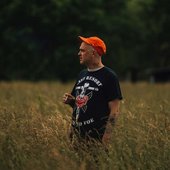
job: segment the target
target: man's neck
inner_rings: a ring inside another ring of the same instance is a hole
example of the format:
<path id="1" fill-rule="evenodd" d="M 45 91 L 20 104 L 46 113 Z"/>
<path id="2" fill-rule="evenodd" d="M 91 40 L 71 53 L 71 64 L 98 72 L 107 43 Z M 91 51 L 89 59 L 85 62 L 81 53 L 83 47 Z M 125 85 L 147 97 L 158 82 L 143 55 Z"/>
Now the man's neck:
<path id="1" fill-rule="evenodd" d="M 104 66 L 101 62 L 100 64 L 94 65 L 89 66 L 87 67 L 88 71 L 96 71 L 104 67 Z"/>
<path id="2" fill-rule="evenodd" d="M 94 72 L 99 70 L 104 67 L 105 66 L 97 68 L 92 69 L 88 68 L 86 69 L 90 72 Z"/>

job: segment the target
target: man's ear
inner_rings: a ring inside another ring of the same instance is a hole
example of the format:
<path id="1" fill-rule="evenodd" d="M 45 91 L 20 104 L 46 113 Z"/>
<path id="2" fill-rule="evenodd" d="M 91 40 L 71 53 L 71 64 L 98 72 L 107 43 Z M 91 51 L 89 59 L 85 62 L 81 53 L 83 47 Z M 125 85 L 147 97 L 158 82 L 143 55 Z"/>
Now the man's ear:
<path id="1" fill-rule="evenodd" d="M 95 55 L 96 55 L 97 51 L 93 49 L 92 54 Z"/>

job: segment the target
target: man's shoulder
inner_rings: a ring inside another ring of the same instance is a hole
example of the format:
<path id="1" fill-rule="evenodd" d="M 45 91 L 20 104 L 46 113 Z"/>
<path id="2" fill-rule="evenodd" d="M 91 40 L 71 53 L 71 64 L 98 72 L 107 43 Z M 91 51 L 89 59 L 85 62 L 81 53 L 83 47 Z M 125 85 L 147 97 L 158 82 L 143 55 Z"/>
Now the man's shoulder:
<path id="1" fill-rule="evenodd" d="M 87 69 L 84 69 L 80 71 L 79 75 L 82 74 L 86 74 L 88 72 Z"/>
<path id="2" fill-rule="evenodd" d="M 87 73 L 87 69 L 84 69 L 80 71 L 78 77 L 82 77 L 86 75 Z"/>
<path id="3" fill-rule="evenodd" d="M 110 76 L 113 77 L 117 77 L 117 76 L 116 72 L 112 69 L 108 67 L 105 66 L 104 68 L 105 74 L 107 74 L 110 78 Z"/>

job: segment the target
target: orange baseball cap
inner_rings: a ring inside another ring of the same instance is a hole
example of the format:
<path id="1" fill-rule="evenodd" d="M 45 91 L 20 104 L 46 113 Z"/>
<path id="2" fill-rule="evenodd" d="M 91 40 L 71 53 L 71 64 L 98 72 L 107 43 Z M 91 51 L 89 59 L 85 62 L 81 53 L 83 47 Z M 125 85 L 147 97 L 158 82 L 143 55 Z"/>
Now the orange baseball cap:
<path id="1" fill-rule="evenodd" d="M 106 53 L 106 46 L 104 42 L 104 41 L 99 38 L 95 36 L 94 37 L 90 37 L 84 38 L 86 37 L 79 36 L 79 39 L 84 42 L 92 46 L 97 52 L 100 56 L 101 56 Z"/>

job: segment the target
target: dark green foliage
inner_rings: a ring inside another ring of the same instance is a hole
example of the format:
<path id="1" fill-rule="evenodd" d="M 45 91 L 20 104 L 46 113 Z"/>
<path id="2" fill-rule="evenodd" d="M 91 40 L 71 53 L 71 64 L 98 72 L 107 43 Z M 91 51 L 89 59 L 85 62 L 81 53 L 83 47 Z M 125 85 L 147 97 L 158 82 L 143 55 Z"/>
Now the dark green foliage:
<path id="1" fill-rule="evenodd" d="M 0 79 L 8 79 L 6 80 L 21 79 L 35 80 L 44 79 L 59 79 L 65 81 L 76 77 L 77 73 L 80 69 L 79 63 L 77 56 L 79 45 L 77 38 L 78 35 L 89 36 L 95 35 L 104 39 L 107 46 L 107 54 L 104 58 L 104 63 L 112 68 L 121 75 L 127 68 L 136 66 L 141 70 L 150 67 L 162 67 L 168 65 L 170 56 L 170 32 L 169 24 L 170 20 L 169 5 L 167 0 L 158 1 L 158 0 L 139 1 L 133 0 L 118 0 L 110 1 L 98 0 L 94 1 L 88 0 L 84 1 L 74 0 L 40 0 L 42 1 L 34 0 L 25 1 L 19 0 L 1 0 L 0 5 L 0 35 L 1 39 L 0 54 Z"/>

